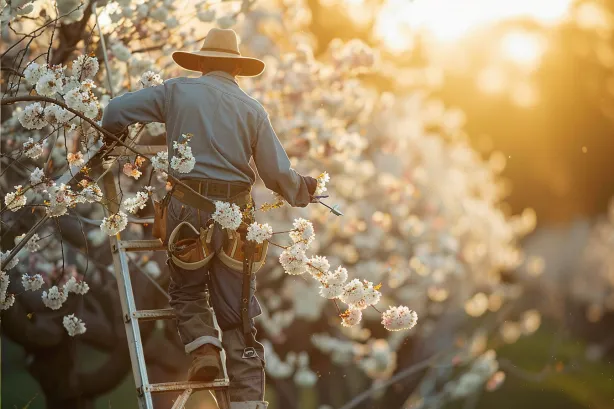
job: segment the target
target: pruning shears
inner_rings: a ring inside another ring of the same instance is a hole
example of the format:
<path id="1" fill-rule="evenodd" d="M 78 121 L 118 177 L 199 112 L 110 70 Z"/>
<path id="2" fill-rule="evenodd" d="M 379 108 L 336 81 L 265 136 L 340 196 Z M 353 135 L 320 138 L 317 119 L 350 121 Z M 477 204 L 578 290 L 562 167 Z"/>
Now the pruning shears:
<path id="1" fill-rule="evenodd" d="M 319 199 L 330 197 L 327 195 L 321 195 L 319 196 L 313 196 L 314 199 L 316 199 L 316 202 L 321 204 L 330 209 L 331 213 L 335 214 L 337 216 L 341 216 L 344 214 L 340 211 L 340 207 L 339 205 L 335 205 L 331 207 Z"/>

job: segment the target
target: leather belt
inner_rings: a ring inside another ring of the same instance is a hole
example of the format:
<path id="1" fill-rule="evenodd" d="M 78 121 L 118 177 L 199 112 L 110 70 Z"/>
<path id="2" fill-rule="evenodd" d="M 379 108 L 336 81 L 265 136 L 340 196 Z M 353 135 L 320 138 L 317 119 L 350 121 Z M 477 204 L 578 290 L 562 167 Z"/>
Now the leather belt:
<path id="1" fill-rule="evenodd" d="M 243 206 L 251 202 L 251 185 L 238 182 L 230 182 L 212 179 L 182 179 L 181 181 L 200 195 L 194 193 L 179 184 L 175 184 L 173 188 L 172 195 L 185 204 L 200 210 L 211 213 L 215 211 L 215 205 L 213 200 L 228 201 L 236 204 L 239 206 Z M 205 196 L 209 198 L 208 200 L 200 196 Z"/>

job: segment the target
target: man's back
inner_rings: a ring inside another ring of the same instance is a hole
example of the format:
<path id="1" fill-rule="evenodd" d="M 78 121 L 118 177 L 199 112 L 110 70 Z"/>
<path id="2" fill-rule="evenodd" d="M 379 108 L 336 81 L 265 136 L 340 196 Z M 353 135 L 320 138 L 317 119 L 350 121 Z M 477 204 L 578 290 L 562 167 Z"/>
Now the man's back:
<path id="1" fill-rule="evenodd" d="M 103 127 L 114 133 L 119 133 L 127 126 L 136 122 L 164 122 L 166 126 L 169 158 L 173 155 L 173 143 L 184 134 L 191 133 L 190 146 L 196 161 L 194 168 L 188 173 L 175 174 L 179 178 L 215 179 L 253 184 L 255 180 L 255 174 L 249 164 L 252 155 L 260 176 L 267 187 L 280 194 L 293 206 L 306 206 L 311 200 L 309 192 L 316 181 L 312 178 L 306 179 L 291 168 L 289 159 L 274 131 L 264 108 L 254 99 L 241 90 L 233 76 L 223 71 L 214 71 L 195 78 L 181 77 L 170 79 L 160 85 L 125 94 L 111 101 L 104 112 Z"/>
<path id="2" fill-rule="evenodd" d="M 255 175 L 249 164 L 257 138 L 258 128 L 267 115 L 261 105 L 242 91 L 231 75 L 221 71 L 216 71 L 197 78 L 179 77 L 166 82 L 167 113 L 166 122 L 169 152 L 172 152 L 173 140 L 185 133 L 193 133 L 190 145 L 197 164 L 190 173 L 180 176 L 194 178 L 208 178 L 242 182 L 253 184 Z"/>

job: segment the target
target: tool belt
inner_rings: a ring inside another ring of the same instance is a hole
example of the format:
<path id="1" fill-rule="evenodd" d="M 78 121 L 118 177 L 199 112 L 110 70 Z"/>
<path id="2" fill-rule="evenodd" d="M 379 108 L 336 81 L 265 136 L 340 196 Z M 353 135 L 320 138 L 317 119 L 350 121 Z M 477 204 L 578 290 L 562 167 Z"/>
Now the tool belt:
<path id="1" fill-rule="evenodd" d="M 258 358 L 255 348 L 255 340 L 251 331 L 251 321 L 249 315 L 249 306 L 251 298 L 251 283 L 254 273 L 262 267 L 265 261 L 268 245 L 267 241 L 260 244 L 246 240 L 247 228 L 253 220 L 245 220 L 235 232 L 228 230 L 218 256 L 223 263 L 234 270 L 242 270 L 243 275 L 241 301 L 241 325 L 246 347 L 243 352 L 243 358 Z M 176 183 L 169 193 L 160 201 L 154 201 L 155 218 L 153 231 L 155 236 L 164 240 L 166 236 L 166 211 L 171 196 L 175 197 L 184 204 L 208 213 L 213 213 L 215 209 L 214 200 L 231 202 L 243 207 L 254 203 L 251 194 L 251 185 L 240 183 L 217 181 L 206 179 L 185 179 L 181 181 L 191 188 L 195 193 Z M 170 233 L 168 246 L 170 257 L 176 265 L 188 270 L 194 270 L 205 266 L 213 257 L 215 252 L 211 245 L 214 223 L 209 223 L 199 231 L 187 222 L 182 222 Z M 175 240 L 180 231 L 187 229 L 192 238 Z M 199 210 L 198 215 L 198 224 L 202 226 Z M 213 200 L 202 196 L 216 197 Z"/>
<path id="2" fill-rule="evenodd" d="M 152 235 L 156 238 L 160 239 L 164 241 L 167 235 L 166 220 L 166 214 L 168 203 L 171 197 L 175 197 L 184 204 L 205 212 L 212 213 L 215 211 L 215 205 L 213 201 L 203 196 L 214 196 L 223 201 L 230 201 L 240 206 L 244 206 L 251 202 L 251 185 L 238 182 L 232 182 L 218 181 L 211 179 L 183 179 L 182 182 L 194 191 L 194 192 L 179 184 L 175 184 L 162 200 L 153 200 L 154 210 L 154 221 Z"/>

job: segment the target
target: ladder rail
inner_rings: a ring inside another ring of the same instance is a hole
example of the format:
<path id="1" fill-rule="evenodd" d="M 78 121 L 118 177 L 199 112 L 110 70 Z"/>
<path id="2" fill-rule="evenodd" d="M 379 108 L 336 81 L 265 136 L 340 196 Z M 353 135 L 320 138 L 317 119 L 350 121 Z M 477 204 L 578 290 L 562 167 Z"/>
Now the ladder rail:
<path id="1" fill-rule="evenodd" d="M 131 318 L 132 313 L 136 311 L 136 307 L 129 273 L 127 256 L 125 250 L 119 248 L 119 234 L 110 238 L 115 275 L 118 285 L 120 300 L 122 307 L 126 329 L 127 338 L 135 383 L 142 396 L 139 400 L 139 406 L 143 409 L 153 409 L 153 403 L 151 393 L 147 388 L 142 387 L 149 384 L 145 362 L 139 325 L 137 320 Z M 117 197 L 117 190 L 116 181 L 112 172 L 107 172 L 103 178 L 103 183 L 108 197 Z M 110 201 L 108 212 L 115 212 L 119 210 L 118 204 Z"/>

